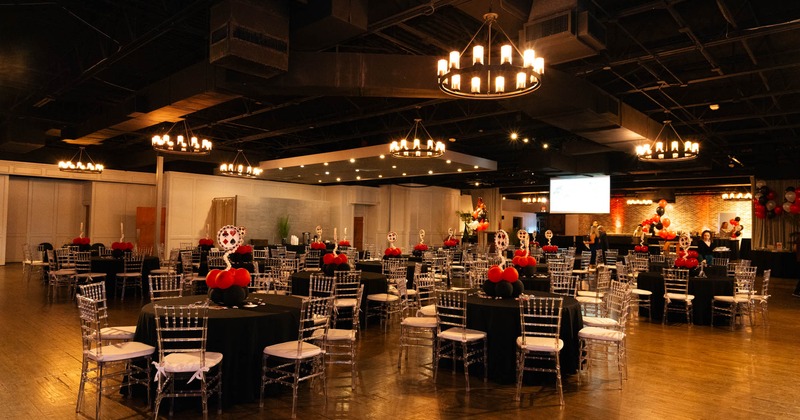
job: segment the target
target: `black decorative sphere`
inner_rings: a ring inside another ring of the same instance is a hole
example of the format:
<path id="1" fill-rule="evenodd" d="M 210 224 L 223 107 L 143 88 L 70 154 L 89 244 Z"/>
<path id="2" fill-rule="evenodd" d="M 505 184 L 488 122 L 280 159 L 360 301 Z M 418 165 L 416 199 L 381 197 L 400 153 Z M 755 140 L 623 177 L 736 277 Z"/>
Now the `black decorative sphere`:
<path id="1" fill-rule="evenodd" d="M 482 287 L 483 290 L 486 295 L 491 296 L 495 296 L 496 287 L 497 283 L 491 282 L 493 281 L 485 280 Z"/>
<path id="2" fill-rule="evenodd" d="M 522 281 L 520 280 L 515 281 L 517 282 L 512 283 L 513 290 L 512 295 L 512 297 L 517 297 L 523 293 L 524 291 L 524 285 Z"/>
<path id="3" fill-rule="evenodd" d="M 223 291 L 223 299 L 225 306 L 241 306 L 244 302 L 247 296 L 247 289 L 237 285 L 233 285 Z"/>
<path id="4" fill-rule="evenodd" d="M 215 288 L 211 288 L 213 289 L 209 289 L 208 295 L 210 300 L 218 304 L 224 304 L 224 291 L 221 289 Z"/>
<path id="5" fill-rule="evenodd" d="M 505 298 L 511 298 L 513 291 L 513 287 L 511 283 L 506 281 L 502 281 L 497 283 L 495 290 L 496 294 L 496 297 Z"/>

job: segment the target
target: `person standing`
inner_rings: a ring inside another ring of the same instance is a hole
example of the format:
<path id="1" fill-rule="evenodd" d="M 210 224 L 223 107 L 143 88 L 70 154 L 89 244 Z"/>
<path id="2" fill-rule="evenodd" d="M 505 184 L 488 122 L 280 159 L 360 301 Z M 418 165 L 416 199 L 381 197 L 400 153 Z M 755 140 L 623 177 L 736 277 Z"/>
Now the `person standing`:
<path id="1" fill-rule="evenodd" d="M 705 230 L 701 233 L 701 237 L 697 244 L 697 251 L 701 259 L 705 260 L 708 265 L 711 265 L 713 257 L 711 234 L 710 230 Z"/>
<path id="2" fill-rule="evenodd" d="M 588 247 L 590 251 L 590 257 L 589 268 L 594 269 L 596 264 L 597 239 L 598 237 L 598 228 L 599 224 L 595 220 L 592 224 L 586 241 L 584 241 L 584 245 Z"/>
<path id="3" fill-rule="evenodd" d="M 609 248 L 607 233 L 604 226 L 600 225 L 597 229 L 598 232 L 596 248 L 602 251 L 602 262 L 605 266 L 607 262 L 606 259 L 606 254 Z"/>

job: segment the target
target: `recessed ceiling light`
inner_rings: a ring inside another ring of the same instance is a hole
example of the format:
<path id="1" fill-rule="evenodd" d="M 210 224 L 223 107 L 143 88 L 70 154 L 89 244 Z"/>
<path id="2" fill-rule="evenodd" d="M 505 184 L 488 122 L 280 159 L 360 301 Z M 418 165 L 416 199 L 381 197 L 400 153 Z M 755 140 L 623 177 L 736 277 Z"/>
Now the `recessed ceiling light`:
<path id="1" fill-rule="evenodd" d="M 449 160 L 446 160 L 446 162 L 447 164 L 451 164 L 451 160 L 447 159 Z"/>
<path id="2" fill-rule="evenodd" d="M 480 184 L 480 183 L 476 181 L 474 184 L 475 186 L 479 186 Z"/>
<path id="3" fill-rule="evenodd" d="M 356 179 L 359 180 L 362 178 L 359 176 L 357 176 Z"/>
<path id="4" fill-rule="evenodd" d="M 428 173 L 429 174 L 433 174 L 433 170 L 429 170 Z"/>
<path id="5" fill-rule="evenodd" d="M 518 134 L 514 132 L 513 131 L 510 135 L 510 139 L 513 140 L 517 140 L 518 138 Z"/>
<path id="6" fill-rule="evenodd" d="M 297 177 L 301 177 L 302 176 L 298 174 Z"/>
<path id="7" fill-rule="evenodd" d="M 472 168 L 477 169 L 480 167 L 477 165 L 476 165 Z"/>
<path id="8" fill-rule="evenodd" d="M 360 169 L 355 169 L 355 172 L 360 172 Z"/>
<path id="9" fill-rule="evenodd" d="M 353 158 L 352 157 L 349 161 L 351 162 L 349 163 L 355 163 L 356 160 Z"/>
<path id="10" fill-rule="evenodd" d="M 378 178 L 382 178 L 383 177 L 380 173 L 378 176 Z"/>
<path id="11" fill-rule="evenodd" d="M 320 180 L 318 180 L 319 183 L 323 183 L 322 182 L 321 178 Z"/>
<path id="12" fill-rule="evenodd" d="M 525 137 L 527 138 L 523 138 L 523 143 L 527 143 L 529 142 L 529 138 Z"/>
<path id="13" fill-rule="evenodd" d="M 325 171 L 325 175 L 330 175 L 330 172 L 329 171 Z"/>
<path id="14" fill-rule="evenodd" d="M 549 148 L 549 144 L 547 143 L 543 143 L 542 147 L 545 149 L 548 149 Z"/>
<path id="15" fill-rule="evenodd" d="M 382 154 L 380 155 L 379 156 L 380 159 L 384 159 L 385 157 L 386 156 Z"/>
<path id="16" fill-rule="evenodd" d="M 449 138 L 449 140 L 448 138 L 449 142 L 456 142 L 456 139 L 454 138 Z"/>
<path id="17" fill-rule="evenodd" d="M 337 177 L 336 180 L 337 181 L 341 181 L 341 178 Z"/>
<path id="18" fill-rule="evenodd" d="M 304 168 L 304 165 L 300 165 L 300 168 Z"/>
<path id="19" fill-rule="evenodd" d="M 406 173 L 404 172 L 401 174 L 404 176 L 406 176 Z"/>
<path id="20" fill-rule="evenodd" d="M 462 170 L 463 169 L 459 168 L 458 167 L 457 172 L 462 172 Z"/>
<path id="21" fill-rule="evenodd" d="M 709 106 L 710 110 L 717 111 L 715 110 L 719 110 L 720 107 L 719 104 L 710 104 Z"/>
<path id="22" fill-rule="evenodd" d="M 506 197 L 504 196 L 503 195 L 502 200 L 506 200 Z"/>
<path id="23" fill-rule="evenodd" d="M 328 166 L 330 164 L 328 162 L 324 162 L 324 166 Z"/>
<path id="24" fill-rule="evenodd" d="M 283 170 L 283 167 L 280 167 L 277 169 L 282 170 Z"/>
<path id="25" fill-rule="evenodd" d="M 392 168 L 395 169 L 398 167 L 396 165 L 392 165 Z"/>

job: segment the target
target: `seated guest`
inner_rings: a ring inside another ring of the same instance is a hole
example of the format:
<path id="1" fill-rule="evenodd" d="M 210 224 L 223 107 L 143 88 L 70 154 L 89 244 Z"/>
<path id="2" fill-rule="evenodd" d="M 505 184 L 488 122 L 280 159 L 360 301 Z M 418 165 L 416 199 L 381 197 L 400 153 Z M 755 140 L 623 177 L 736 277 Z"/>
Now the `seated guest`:
<path id="1" fill-rule="evenodd" d="M 701 239 L 697 242 L 697 251 L 699 255 L 699 260 L 705 260 L 709 265 L 712 263 L 713 253 L 711 234 L 710 230 L 704 230 L 701 235 Z"/>

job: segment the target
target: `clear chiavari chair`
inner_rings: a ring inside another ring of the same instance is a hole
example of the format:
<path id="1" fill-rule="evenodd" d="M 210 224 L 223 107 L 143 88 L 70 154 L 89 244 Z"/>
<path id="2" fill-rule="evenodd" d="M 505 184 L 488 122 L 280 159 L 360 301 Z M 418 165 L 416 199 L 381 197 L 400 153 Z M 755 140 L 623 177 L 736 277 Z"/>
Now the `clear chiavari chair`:
<path id="1" fill-rule="evenodd" d="M 521 334 L 517 339 L 517 376 L 515 400 L 519 401 L 521 396 L 523 377 L 525 371 L 556 373 L 556 384 L 559 394 L 560 404 L 564 406 L 563 391 L 560 368 L 560 352 L 564 345 L 560 337 L 563 297 L 538 297 L 521 295 L 519 299 Z M 552 363 L 553 367 L 542 367 L 542 361 L 548 361 Z"/>
<path id="2" fill-rule="evenodd" d="M 176 273 L 171 274 L 152 274 L 148 275 L 150 300 L 154 302 L 160 300 L 182 297 L 183 293 L 183 288 L 182 279 L 180 275 Z"/>
<path id="3" fill-rule="evenodd" d="M 467 328 L 467 291 L 448 290 L 439 292 L 437 296 L 436 311 L 437 322 L 436 343 L 434 347 L 434 383 L 437 377 L 439 362 L 443 358 L 452 360 L 454 370 L 456 361 L 463 362 L 466 384 L 466 391 L 470 392 L 469 377 L 469 365 L 477 363 L 483 363 L 484 383 L 488 379 L 487 353 L 487 332 Z"/>
<path id="4" fill-rule="evenodd" d="M 662 273 L 665 288 L 664 299 L 664 310 L 662 322 L 666 324 L 669 312 L 682 312 L 686 315 L 687 324 L 691 324 L 692 308 L 692 303 L 695 296 L 688 293 L 689 269 L 663 268 Z"/>

